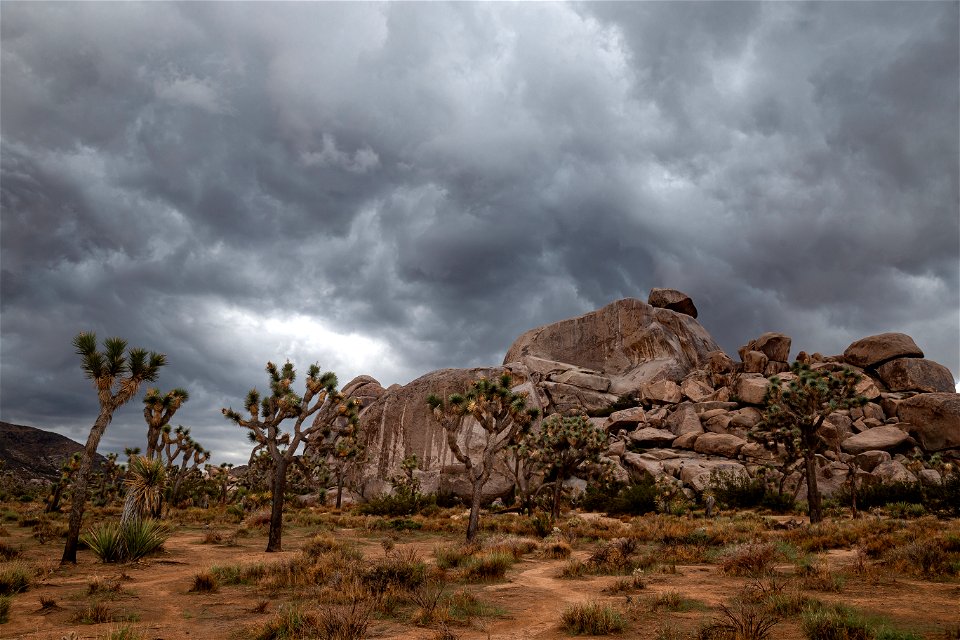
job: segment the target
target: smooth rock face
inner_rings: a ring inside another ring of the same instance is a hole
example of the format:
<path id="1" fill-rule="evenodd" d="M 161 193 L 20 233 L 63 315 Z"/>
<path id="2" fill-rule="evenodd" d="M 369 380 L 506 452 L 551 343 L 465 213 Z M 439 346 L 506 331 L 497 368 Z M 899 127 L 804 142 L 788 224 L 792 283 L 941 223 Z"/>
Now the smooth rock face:
<path id="1" fill-rule="evenodd" d="M 679 381 L 702 364 L 710 352 L 719 350 L 719 346 L 701 325 L 691 316 L 652 306 L 636 299 L 622 299 L 588 314 L 530 330 L 519 337 L 507 352 L 504 363 L 516 362 L 527 356 L 568 363 L 600 372 L 605 376 L 623 378 L 635 388 L 640 382 L 664 379 Z"/>
<path id="2" fill-rule="evenodd" d="M 924 354 L 911 337 L 902 333 L 890 332 L 863 338 L 852 343 L 844 352 L 843 357 L 844 361 L 858 367 L 874 367 L 889 360 L 907 357 L 922 358 Z"/>
<path id="3" fill-rule="evenodd" d="M 711 396 L 715 390 L 704 382 L 692 379 L 686 379 L 680 386 L 682 394 L 694 402 L 699 402 Z"/>
<path id="4" fill-rule="evenodd" d="M 761 405 L 769 383 L 767 379 L 761 375 L 757 374 L 746 374 L 741 376 L 736 385 L 735 389 L 735 393 L 741 401 L 747 404 Z"/>
<path id="5" fill-rule="evenodd" d="M 926 393 L 917 395 L 899 402 L 897 408 L 899 420 L 911 424 L 909 429 L 927 452 L 960 447 L 960 393 Z"/>
<path id="6" fill-rule="evenodd" d="M 447 369 L 431 372 L 403 386 L 393 386 L 361 411 L 359 418 L 361 431 L 366 437 L 367 460 L 363 470 L 364 482 L 371 486 L 383 483 L 399 471 L 399 464 L 405 456 L 416 454 L 424 469 L 440 470 L 449 469 L 450 473 L 439 472 L 437 481 L 446 487 L 456 469 L 456 461 L 449 449 L 443 429 L 434 418 L 426 400 L 433 393 L 445 398 L 451 394 L 465 391 L 471 382 L 482 376 L 492 378 L 500 375 L 507 369 L 498 368 Z M 509 474 L 505 467 L 493 475 L 498 476 L 484 492 L 489 497 L 496 497 L 496 489 Z M 521 376 L 514 372 L 514 383 L 523 383 Z M 462 489 L 463 482 L 450 487 L 454 491 Z M 424 492 L 435 491 L 437 487 L 424 487 Z"/>
<path id="7" fill-rule="evenodd" d="M 674 289 L 652 288 L 648 297 L 648 304 L 654 307 L 663 308 L 685 314 L 695 318 L 699 315 L 691 297 L 684 293 Z"/>
<path id="8" fill-rule="evenodd" d="M 570 370 L 560 374 L 551 376 L 552 380 L 604 393 L 608 391 L 611 385 L 610 379 L 605 377 L 577 370 Z"/>
<path id="9" fill-rule="evenodd" d="M 863 432 L 845 439 L 841 444 L 842 450 L 848 453 L 857 454 L 873 450 L 887 450 L 896 448 L 910 440 L 910 436 L 905 432 L 896 426 L 881 426 Z"/>
<path id="10" fill-rule="evenodd" d="M 676 436 L 672 432 L 660 429 L 649 427 L 644 427 L 630 433 L 629 438 L 634 444 L 640 447 L 670 447 Z"/>
<path id="11" fill-rule="evenodd" d="M 933 361 L 921 358 L 899 358 L 886 362 L 877 368 L 877 374 L 890 391 L 918 391 L 927 393 L 946 392 L 952 392 L 955 388 L 953 377 L 949 370 L 944 366 Z"/>
<path id="12" fill-rule="evenodd" d="M 740 348 L 739 353 L 745 362 L 744 354 L 750 351 L 756 351 L 764 354 L 770 361 L 787 362 L 788 360 L 792 341 L 790 337 L 780 333 L 772 332 L 767 332 Z"/>
<path id="13" fill-rule="evenodd" d="M 718 455 L 730 458 L 735 458 L 739 451 L 747 442 L 743 439 L 730 434 L 703 433 L 696 441 L 694 445 L 694 451 L 708 455 Z"/>

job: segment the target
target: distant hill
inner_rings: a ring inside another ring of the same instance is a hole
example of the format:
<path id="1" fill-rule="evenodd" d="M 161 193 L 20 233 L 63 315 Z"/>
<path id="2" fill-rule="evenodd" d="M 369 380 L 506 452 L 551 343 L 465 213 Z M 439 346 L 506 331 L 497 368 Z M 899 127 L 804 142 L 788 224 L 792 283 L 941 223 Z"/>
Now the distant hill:
<path id="1" fill-rule="evenodd" d="M 0 422 L 0 461 L 3 461 L 3 470 L 12 472 L 23 481 L 41 481 L 54 482 L 59 477 L 62 464 L 75 452 L 84 450 L 82 445 L 62 435 L 33 427 Z M 104 458 L 98 454 L 96 464 L 103 462 Z"/>

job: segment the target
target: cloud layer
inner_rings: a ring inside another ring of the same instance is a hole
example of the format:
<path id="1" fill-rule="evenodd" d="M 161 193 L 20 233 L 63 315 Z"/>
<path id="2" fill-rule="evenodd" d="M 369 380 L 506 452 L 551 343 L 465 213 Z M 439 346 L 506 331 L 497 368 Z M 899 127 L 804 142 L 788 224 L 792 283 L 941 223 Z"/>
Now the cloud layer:
<path id="1" fill-rule="evenodd" d="M 68 345 L 84 328 L 169 354 L 160 387 L 185 386 L 193 397 L 176 417 L 221 460 L 245 460 L 245 440 L 218 413 L 255 385 L 264 386 L 267 359 L 318 362 L 347 380 L 363 372 L 399 384 L 435 368 L 497 363 L 514 338 L 527 329 L 667 285 L 692 294 L 705 326 L 729 352 L 765 330 L 788 332 L 796 349 L 836 353 L 858 337 L 884 331 L 909 332 L 929 356 L 960 374 L 960 227 L 958 223 L 958 5 L 954 3 L 600 3 L 577 4 L 4 3 L 2 19 L 2 208 L 0 416 L 83 439 L 96 412 L 95 396 Z M 139 445 L 144 431 L 137 406 L 120 410 L 102 448 Z"/>

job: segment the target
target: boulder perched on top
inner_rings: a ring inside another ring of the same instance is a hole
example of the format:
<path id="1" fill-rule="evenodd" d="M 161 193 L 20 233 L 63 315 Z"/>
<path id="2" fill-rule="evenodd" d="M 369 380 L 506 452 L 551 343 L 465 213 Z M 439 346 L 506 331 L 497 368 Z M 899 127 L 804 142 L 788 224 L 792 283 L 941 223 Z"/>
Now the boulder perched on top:
<path id="1" fill-rule="evenodd" d="M 742 346 L 738 351 L 742 361 L 746 362 L 746 354 L 750 352 L 758 352 L 766 356 L 769 361 L 788 362 L 789 355 L 792 341 L 790 337 L 782 333 L 768 332 Z"/>
<path id="2" fill-rule="evenodd" d="M 902 333 L 890 332 L 863 338 L 854 342 L 844 351 L 843 358 L 845 362 L 858 367 L 875 367 L 895 358 L 922 358 L 924 354 L 911 337 Z"/>
<path id="3" fill-rule="evenodd" d="M 636 390 L 640 383 L 665 379 L 679 382 L 690 372 L 701 367 L 711 352 L 721 349 L 709 334 L 692 316 L 653 306 L 636 299 L 623 299 L 587 314 L 530 330 L 520 336 L 509 349 L 504 359 L 504 364 L 518 362 L 529 356 L 569 364 L 599 372 L 613 381 L 608 392 L 618 394 Z"/>
<path id="4" fill-rule="evenodd" d="M 960 448 L 960 393 L 923 393 L 901 401 L 897 405 L 898 417 L 902 423 L 910 423 L 910 430 L 926 451 L 936 451 L 953 448 Z"/>
<path id="5" fill-rule="evenodd" d="M 678 312 L 696 318 L 698 314 L 697 310 L 690 296 L 684 293 L 674 289 L 656 288 L 652 288 L 648 297 L 648 304 L 654 307 L 663 308 Z"/>
<path id="6" fill-rule="evenodd" d="M 921 358 L 899 358 L 889 361 L 877 367 L 877 374 L 890 391 L 919 391 L 928 393 L 947 392 L 952 392 L 955 388 L 953 377 L 949 370 L 944 366 L 933 361 Z"/>

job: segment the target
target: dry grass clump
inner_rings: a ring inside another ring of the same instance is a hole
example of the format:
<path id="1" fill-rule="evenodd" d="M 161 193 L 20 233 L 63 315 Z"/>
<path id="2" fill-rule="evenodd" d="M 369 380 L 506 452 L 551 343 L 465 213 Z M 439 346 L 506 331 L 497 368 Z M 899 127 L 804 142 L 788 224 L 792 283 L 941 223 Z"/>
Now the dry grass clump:
<path id="1" fill-rule="evenodd" d="M 317 614 L 311 611 L 306 611 L 299 606 L 289 605 L 283 607 L 262 627 L 252 636 L 257 640 L 289 640 L 310 638 L 320 636 L 320 624 Z"/>
<path id="2" fill-rule="evenodd" d="M 827 565 L 822 563 L 806 567 L 799 576 L 798 585 L 801 589 L 825 592 L 839 593 L 843 591 L 846 581 L 844 576 L 831 571 Z"/>
<path id="3" fill-rule="evenodd" d="M 662 610 L 674 612 L 682 612 L 707 609 L 707 606 L 701 601 L 686 597 L 678 591 L 669 590 L 656 595 L 648 601 L 651 612 L 656 612 Z"/>
<path id="4" fill-rule="evenodd" d="M 194 576 L 192 585 L 188 592 L 199 593 L 217 593 L 219 590 L 219 582 L 214 574 L 209 571 L 203 571 Z"/>
<path id="5" fill-rule="evenodd" d="M 487 582 L 504 578 L 506 571 L 516 562 L 513 554 L 500 551 L 494 551 L 471 556 L 462 566 L 462 573 L 463 579 L 469 582 Z"/>
<path id="6" fill-rule="evenodd" d="M 885 557 L 889 565 L 899 571 L 929 579 L 944 578 L 960 574 L 960 542 L 951 544 L 949 539 L 935 537 L 926 539 L 918 539 L 903 546 L 889 551 Z"/>
<path id="7" fill-rule="evenodd" d="M 86 608 L 76 612 L 71 620 L 76 623 L 87 624 L 98 624 L 118 621 L 122 619 L 114 612 L 102 601 L 98 600 L 89 604 Z"/>
<path id="8" fill-rule="evenodd" d="M 553 539 L 544 542 L 541 548 L 541 554 L 544 558 L 553 559 L 568 559 L 572 553 L 572 548 L 570 544 L 563 540 L 557 539 Z"/>
<path id="9" fill-rule="evenodd" d="M 495 553 L 507 553 L 513 556 L 514 559 L 519 560 L 522 556 L 530 553 L 536 549 L 538 545 L 536 541 L 528 537 L 523 537 L 515 535 L 499 535 L 499 534 L 481 540 L 481 550 L 486 552 Z"/>
<path id="10" fill-rule="evenodd" d="M 0 624 L 6 624 L 9 620 L 9 616 L 12 599 L 11 597 L 3 594 L 0 598 Z"/>
<path id="11" fill-rule="evenodd" d="M 720 558 L 720 571 L 725 574 L 733 576 L 740 576 L 755 577 L 767 575 L 772 572 L 774 562 L 778 556 L 777 547 L 771 543 L 747 543 L 729 549 Z"/>
<path id="12" fill-rule="evenodd" d="M 698 640 L 765 640 L 771 637 L 772 628 L 781 621 L 781 617 L 777 614 L 754 603 L 737 600 L 732 605 L 720 604 L 720 616 L 698 630 Z"/>
<path id="13" fill-rule="evenodd" d="M 561 627 L 569 633 L 576 635 L 607 635 L 624 631 L 627 626 L 626 620 L 622 614 L 609 605 L 593 601 L 588 603 L 574 605 L 564 610 L 561 616 Z"/>
<path id="14" fill-rule="evenodd" d="M 467 559 L 479 552 L 481 548 L 479 544 L 475 543 L 462 543 L 452 546 L 439 546 L 435 547 L 433 552 L 437 566 L 443 569 L 452 569 L 457 568 L 466 563 Z"/>
<path id="15" fill-rule="evenodd" d="M 111 598 L 115 598 L 119 596 L 123 593 L 123 589 L 120 578 L 116 578 L 110 579 L 99 576 L 94 576 L 87 584 L 87 596 L 91 597 L 95 596 Z"/>
<path id="16" fill-rule="evenodd" d="M 11 561 L 21 556 L 21 549 L 12 546 L 0 541 L 0 560 L 5 561 Z"/>
<path id="17" fill-rule="evenodd" d="M 332 535 L 324 533 L 319 533 L 303 544 L 302 552 L 304 555 L 313 558 L 318 557 L 331 552 L 339 552 L 345 549 L 345 545 L 341 542 L 335 539 Z"/>
<path id="18" fill-rule="evenodd" d="M 27 591 L 30 587 L 32 571 L 23 563 L 19 561 L 15 561 L 0 568 L 0 596 L 7 596 Z"/>

